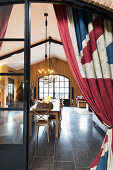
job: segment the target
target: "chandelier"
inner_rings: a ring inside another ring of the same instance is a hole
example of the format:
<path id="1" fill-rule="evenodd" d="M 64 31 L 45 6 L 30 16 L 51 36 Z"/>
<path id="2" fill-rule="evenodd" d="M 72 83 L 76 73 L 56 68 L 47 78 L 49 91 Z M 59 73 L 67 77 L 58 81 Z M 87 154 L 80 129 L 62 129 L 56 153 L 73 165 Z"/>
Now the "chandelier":
<path id="1" fill-rule="evenodd" d="M 43 77 L 44 83 L 51 83 L 55 78 L 55 69 L 53 65 L 52 66 L 52 62 L 50 58 L 50 49 L 51 41 L 51 37 L 49 37 L 49 58 L 47 62 L 47 30 L 48 20 L 47 22 L 48 13 L 44 13 L 45 18 L 46 16 L 45 23 L 46 31 L 46 35 L 45 50 L 45 60 L 44 67 L 43 68 L 38 70 L 39 73 L 43 76 L 45 77 Z"/>

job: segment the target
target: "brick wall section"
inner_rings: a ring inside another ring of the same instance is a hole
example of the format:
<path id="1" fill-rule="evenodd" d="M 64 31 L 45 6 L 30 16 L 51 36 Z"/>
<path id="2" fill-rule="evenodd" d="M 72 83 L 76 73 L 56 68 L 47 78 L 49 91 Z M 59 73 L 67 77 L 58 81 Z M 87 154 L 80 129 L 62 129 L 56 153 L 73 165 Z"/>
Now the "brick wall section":
<path id="1" fill-rule="evenodd" d="M 82 1 L 90 3 L 98 6 L 108 10 L 112 12 L 113 12 L 113 0 L 82 0 Z"/>

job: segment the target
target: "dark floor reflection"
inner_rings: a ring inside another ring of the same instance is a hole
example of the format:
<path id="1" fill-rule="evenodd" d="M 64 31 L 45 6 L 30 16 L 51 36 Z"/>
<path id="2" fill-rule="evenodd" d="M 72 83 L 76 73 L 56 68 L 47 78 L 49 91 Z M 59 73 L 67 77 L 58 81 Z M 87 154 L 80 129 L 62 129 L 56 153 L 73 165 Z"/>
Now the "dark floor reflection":
<path id="1" fill-rule="evenodd" d="M 55 140 L 55 135 L 54 131 L 55 127 L 55 125 L 53 122 L 52 128 L 52 132 L 50 141 L 48 144 L 46 131 L 42 128 L 40 131 L 38 138 L 38 143 L 34 144 L 33 139 L 31 140 L 30 151 L 32 155 L 31 157 L 32 157 L 34 153 L 34 157 L 31 164 L 31 170 L 84 170 L 89 170 L 89 166 L 93 160 L 97 155 L 101 146 L 105 134 L 104 132 L 100 130 L 100 128 L 94 126 L 92 119 L 92 115 L 90 114 L 80 114 L 76 112 L 74 107 L 64 107 L 63 110 L 62 122 L 61 127 L 61 133 L 59 138 Z M 34 148 L 34 152 L 32 152 L 33 150 Z"/>

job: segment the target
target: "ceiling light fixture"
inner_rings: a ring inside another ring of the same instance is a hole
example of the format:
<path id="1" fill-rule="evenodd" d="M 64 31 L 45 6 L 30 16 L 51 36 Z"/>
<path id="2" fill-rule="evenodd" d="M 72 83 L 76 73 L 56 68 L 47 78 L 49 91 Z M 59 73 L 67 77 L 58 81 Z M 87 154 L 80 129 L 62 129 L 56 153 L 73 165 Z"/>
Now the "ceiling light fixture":
<path id="1" fill-rule="evenodd" d="M 45 63 L 44 68 L 38 70 L 38 74 L 39 73 L 43 76 L 45 77 L 43 77 L 44 83 L 51 83 L 55 77 L 54 74 L 55 74 L 55 70 L 54 66 L 53 66 L 51 61 L 50 58 L 50 49 L 51 41 L 51 37 L 49 37 L 49 58 L 47 62 L 47 32 L 48 20 L 47 22 L 48 13 L 44 13 L 45 18 L 46 16 L 45 23 L 46 31 L 46 35 L 45 39 L 46 37 L 45 48 Z"/>

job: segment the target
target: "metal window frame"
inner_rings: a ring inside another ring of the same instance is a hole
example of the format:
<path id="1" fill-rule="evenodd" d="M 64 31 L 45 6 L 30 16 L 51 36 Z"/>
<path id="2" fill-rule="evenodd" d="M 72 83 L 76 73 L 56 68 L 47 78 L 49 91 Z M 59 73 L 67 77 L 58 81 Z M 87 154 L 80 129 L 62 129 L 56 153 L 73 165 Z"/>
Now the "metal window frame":
<path id="1" fill-rule="evenodd" d="M 65 78 L 64 81 L 60 81 L 60 76 L 64 76 L 63 77 L 68 79 L 69 85 L 68 90 L 69 88 L 69 94 L 68 92 L 69 96 L 69 99 L 67 100 L 70 100 L 70 78 L 67 77 L 61 74 L 54 74 L 58 76 L 59 76 L 59 80 L 56 82 L 59 82 L 59 88 L 58 86 L 59 92 L 59 100 L 60 98 L 60 82 L 64 82 L 64 89 L 68 87 L 65 87 Z M 40 90 L 39 85 L 40 79 L 44 77 L 44 76 L 40 77 L 38 79 L 38 99 L 41 100 L 39 97 L 40 97 L 39 94 L 39 88 Z M 41 81 L 43 83 L 43 87 L 40 88 L 43 88 L 43 100 L 44 98 L 44 81 L 45 80 Z M 55 83 L 53 83 L 53 94 L 55 91 Z M 48 96 L 49 94 L 49 82 L 48 85 L 47 89 L 48 87 Z M 65 98 L 65 91 L 64 93 L 64 100 Z M 49 76 L 49 75 L 48 74 L 48 76 Z M 63 87 L 62 86 L 62 88 L 63 88 Z M 53 95 L 54 97 L 54 94 Z"/>
<path id="2" fill-rule="evenodd" d="M 30 14 L 31 14 L 30 10 L 31 4 L 29 0 L 9 0 L 0 0 L 0 6 L 6 5 L 17 4 L 24 4 L 24 37 L 26 38 L 6 38 L 0 39 L 0 41 L 24 41 L 24 73 L 0 73 L 0 76 L 24 76 L 24 85 L 25 83 L 24 92 L 24 108 L 0 108 L 0 111 L 6 111 L 4 110 L 11 111 L 24 111 L 23 126 L 23 144 L 0 144 L 0 149 L 10 150 L 21 149 L 25 150 L 25 169 L 28 170 L 29 168 L 29 161 L 28 163 L 29 157 L 28 158 L 29 152 L 29 113 L 30 105 L 29 101 L 30 97 L 29 95 L 30 85 L 30 37 L 31 33 L 30 26 L 31 23 L 30 22 L 31 19 Z M 2 60 L 5 58 L 1 58 L 0 60 Z"/>

